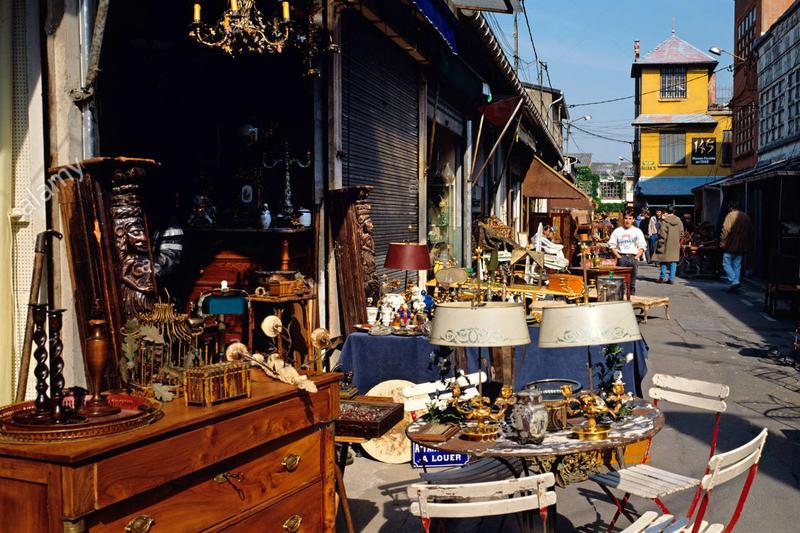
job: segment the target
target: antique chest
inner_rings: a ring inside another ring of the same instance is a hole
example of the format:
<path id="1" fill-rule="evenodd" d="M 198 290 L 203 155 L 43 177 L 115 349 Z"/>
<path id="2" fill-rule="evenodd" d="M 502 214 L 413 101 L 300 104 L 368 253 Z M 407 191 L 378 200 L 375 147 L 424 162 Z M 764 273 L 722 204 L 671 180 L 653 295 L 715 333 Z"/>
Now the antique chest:
<path id="1" fill-rule="evenodd" d="M 72 442 L 26 445 L 0 443 L 0 513 L 3 531 L 26 532 L 59 531 L 170 531 L 253 531 L 300 532 L 335 531 L 334 421 L 339 413 L 338 373 L 321 374 L 312 378 L 320 391 L 312 395 L 253 373 L 252 396 L 209 407 L 186 406 L 182 399 L 164 405 L 164 418 L 146 427 L 113 436 Z"/>

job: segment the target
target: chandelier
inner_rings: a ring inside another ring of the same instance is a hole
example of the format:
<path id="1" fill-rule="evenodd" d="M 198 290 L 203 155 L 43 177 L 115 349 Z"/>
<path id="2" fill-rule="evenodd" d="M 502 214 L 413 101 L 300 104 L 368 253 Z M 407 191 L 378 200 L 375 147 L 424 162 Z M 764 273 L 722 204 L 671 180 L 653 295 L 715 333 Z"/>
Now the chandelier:
<path id="1" fill-rule="evenodd" d="M 230 0 L 230 7 L 224 11 L 223 15 L 215 25 L 206 25 L 201 20 L 201 5 L 195 2 L 193 21 L 190 31 L 190 36 L 206 46 L 220 48 L 232 56 L 248 52 L 257 54 L 272 53 L 282 53 L 289 40 L 290 32 L 290 8 L 288 0 L 281 2 L 281 18 L 275 17 L 269 23 L 265 22 L 264 15 L 255 7 L 255 0 Z"/>

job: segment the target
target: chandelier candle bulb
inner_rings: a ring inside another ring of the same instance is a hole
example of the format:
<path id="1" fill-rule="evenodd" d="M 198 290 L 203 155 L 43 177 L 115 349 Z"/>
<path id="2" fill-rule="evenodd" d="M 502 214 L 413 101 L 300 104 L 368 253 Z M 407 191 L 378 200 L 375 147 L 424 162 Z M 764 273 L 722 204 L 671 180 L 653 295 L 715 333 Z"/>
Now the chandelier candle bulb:
<path id="1" fill-rule="evenodd" d="M 282 9 L 283 21 L 286 21 L 285 22 L 290 20 L 290 9 L 289 2 L 287 1 L 283 1 L 282 4 Z"/>
<path id="2" fill-rule="evenodd" d="M 201 6 L 199 3 L 195 3 L 194 6 L 194 12 L 193 21 L 198 24 L 201 20 Z"/>
<path id="3" fill-rule="evenodd" d="M 238 0 L 231 0 L 231 11 L 235 13 L 239 11 L 239 5 Z"/>

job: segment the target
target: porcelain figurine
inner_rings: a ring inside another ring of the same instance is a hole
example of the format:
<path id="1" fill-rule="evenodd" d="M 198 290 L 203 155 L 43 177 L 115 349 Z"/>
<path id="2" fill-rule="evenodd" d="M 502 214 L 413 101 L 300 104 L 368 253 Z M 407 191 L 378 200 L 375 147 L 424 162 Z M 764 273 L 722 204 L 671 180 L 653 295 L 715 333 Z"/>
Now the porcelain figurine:
<path id="1" fill-rule="evenodd" d="M 272 221 L 272 216 L 267 203 L 263 203 L 260 214 L 260 221 L 262 229 L 269 229 Z"/>

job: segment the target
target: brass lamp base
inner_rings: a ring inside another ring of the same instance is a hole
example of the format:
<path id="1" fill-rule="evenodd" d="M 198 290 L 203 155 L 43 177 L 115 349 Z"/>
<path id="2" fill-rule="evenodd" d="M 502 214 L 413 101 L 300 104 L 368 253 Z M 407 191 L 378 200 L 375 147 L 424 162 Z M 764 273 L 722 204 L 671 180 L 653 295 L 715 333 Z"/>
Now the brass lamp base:
<path id="1" fill-rule="evenodd" d="M 496 422 L 487 422 L 485 423 L 474 423 L 462 425 L 460 433 L 461 437 L 470 441 L 493 441 L 497 439 L 501 432 L 500 424 Z"/>
<path id="2" fill-rule="evenodd" d="M 606 439 L 611 429 L 611 425 L 605 424 L 596 424 L 592 426 L 588 422 L 572 428 L 572 430 L 578 439 L 582 441 L 597 441 Z"/>

